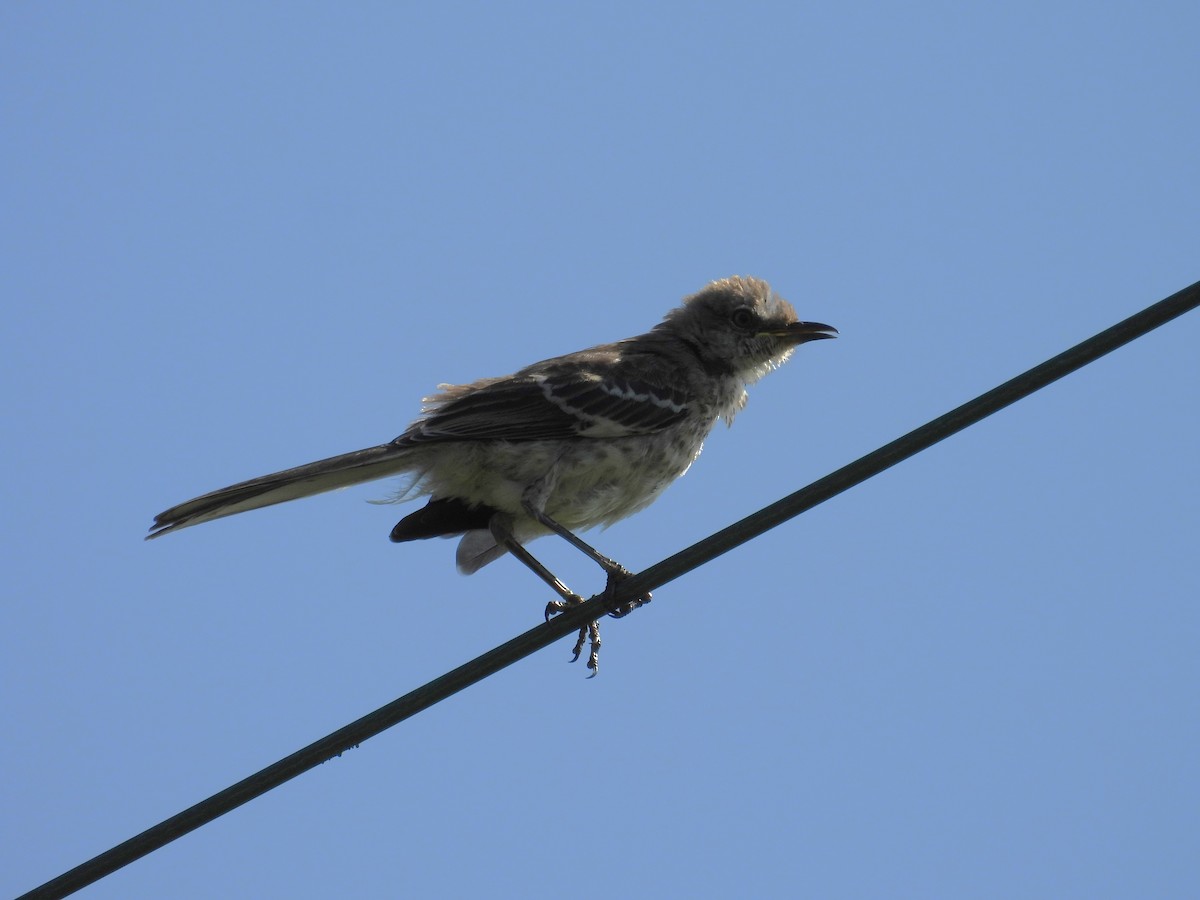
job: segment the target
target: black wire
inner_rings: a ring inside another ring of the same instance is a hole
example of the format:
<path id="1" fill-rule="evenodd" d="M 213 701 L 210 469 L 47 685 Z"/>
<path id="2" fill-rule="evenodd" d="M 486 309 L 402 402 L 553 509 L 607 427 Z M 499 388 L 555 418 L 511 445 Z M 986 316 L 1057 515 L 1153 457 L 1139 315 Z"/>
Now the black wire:
<path id="1" fill-rule="evenodd" d="M 63 898 L 349 749 L 567 635 L 611 609 L 667 583 L 1021 399 L 1200 305 L 1199 281 L 950 412 L 618 584 L 610 597 L 599 595 L 459 667 L 103 853 L 18 898 Z"/>

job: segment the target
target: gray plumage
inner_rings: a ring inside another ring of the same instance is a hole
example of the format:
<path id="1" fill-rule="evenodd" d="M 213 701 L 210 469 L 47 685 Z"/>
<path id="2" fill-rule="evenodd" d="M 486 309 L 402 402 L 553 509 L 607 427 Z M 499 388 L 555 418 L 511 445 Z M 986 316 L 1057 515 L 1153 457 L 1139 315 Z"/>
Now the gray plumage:
<path id="1" fill-rule="evenodd" d="M 539 362 L 508 375 L 456 386 L 443 385 L 407 430 L 389 443 L 315 462 L 223 488 L 170 508 L 156 517 L 149 538 L 218 518 L 362 482 L 403 474 L 413 479 L 409 496 L 429 496 L 429 504 L 401 521 L 391 533 L 395 541 L 462 534 L 456 561 L 461 572 L 472 573 L 510 550 L 534 567 L 519 545 L 541 535 L 611 524 L 647 506 L 691 465 L 717 420 L 729 422 L 746 403 L 745 387 L 785 361 L 799 343 L 835 336 L 835 328 L 798 320 L 793 307 L 757 278 L 735 277 L 711 283 L 670 312 L 646 334 Z M 596 553 L 611 577 L 625 571 Z M 555 578 L 551 583 L 562 597 L 575 598 Z M 582 550 L 588 546 L 564 534 Z"/>

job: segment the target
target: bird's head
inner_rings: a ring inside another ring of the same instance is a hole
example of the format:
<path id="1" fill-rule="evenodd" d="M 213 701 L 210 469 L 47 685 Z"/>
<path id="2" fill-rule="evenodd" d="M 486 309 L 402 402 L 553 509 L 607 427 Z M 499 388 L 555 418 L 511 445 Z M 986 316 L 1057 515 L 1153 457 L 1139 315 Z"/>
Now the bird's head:
<path id="1" fill-rule="evenodd" d="M 797 345 L 810 341 L 832 338 L 837 335 L 837 329 L 824 324 L 799 320 L 791 304 L 774 293 L 767 282 L 755 278 L 735 276 L 710 283 L 670 312 L 656 329 L 666 330 L 689 343 L 705 363 L 713 369 L 736 375 L 749 384 L 787 360 Z"/>

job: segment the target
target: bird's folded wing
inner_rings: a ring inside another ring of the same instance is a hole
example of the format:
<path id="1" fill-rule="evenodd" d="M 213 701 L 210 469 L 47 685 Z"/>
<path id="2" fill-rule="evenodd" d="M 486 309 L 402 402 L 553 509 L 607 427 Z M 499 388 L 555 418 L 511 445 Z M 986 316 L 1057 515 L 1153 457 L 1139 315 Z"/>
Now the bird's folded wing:
<path id="1" fill-rule="evenodd" d="M 687 416 L 688 395 L 679 387 L 660 385 L 619 373 L 559 369 L 543 372 L 525 372 L 512 377 L 451 388 L 429 399 L 425 415 L 395 441 L 402 444 L 446 441 L 499 440 L 516 442 L 576 438 L 611 438 L 656 433 Z"/>

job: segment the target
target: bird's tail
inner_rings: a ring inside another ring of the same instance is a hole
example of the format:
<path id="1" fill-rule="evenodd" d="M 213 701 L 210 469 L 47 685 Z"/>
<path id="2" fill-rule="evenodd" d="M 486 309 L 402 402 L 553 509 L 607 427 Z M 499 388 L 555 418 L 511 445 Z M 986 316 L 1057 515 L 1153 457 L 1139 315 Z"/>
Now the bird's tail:
<path id="1" fill-rule="evenodd" d="M 411 466 L 409 449 L 394 442 L 329 458 L 246 481 L 208 493 L 173 507 L 156 516 L 147 539 L 155 538 L 180 529 L 230 515 L 385 477 L 403 472 Z"/>

